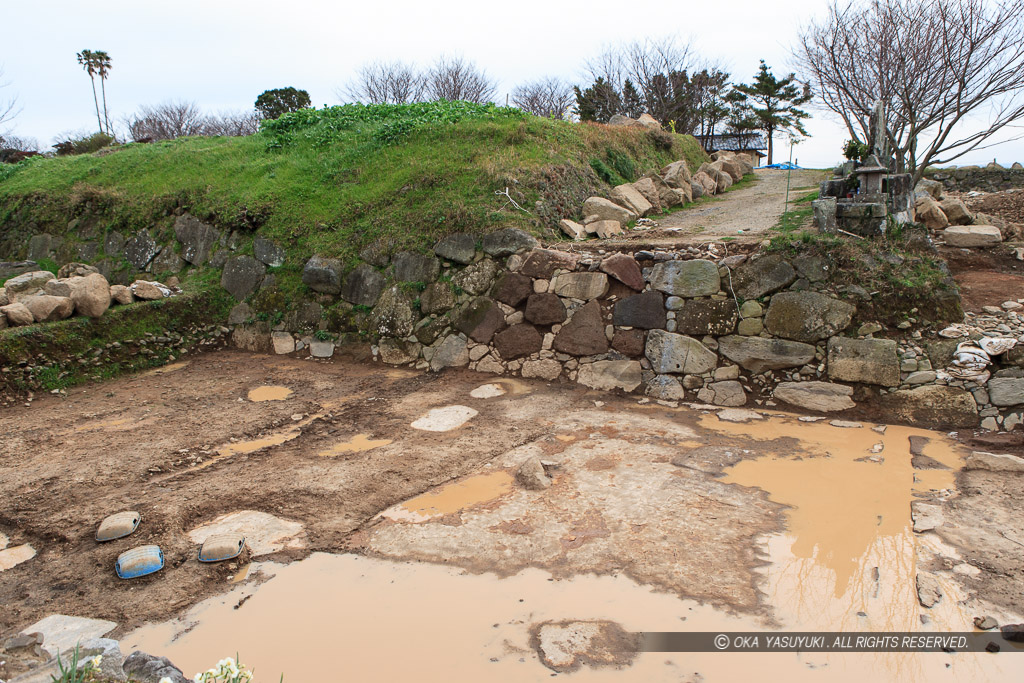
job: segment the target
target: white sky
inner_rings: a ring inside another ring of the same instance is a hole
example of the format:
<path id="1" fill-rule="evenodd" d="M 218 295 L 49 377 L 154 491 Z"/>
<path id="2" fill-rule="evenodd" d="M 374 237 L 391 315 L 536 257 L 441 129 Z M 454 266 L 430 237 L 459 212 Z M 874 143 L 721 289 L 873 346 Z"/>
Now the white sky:
<path id="1" fill-rule="evenodd" d="M 552 74 L 582 84 L 582 64 L 607 44 L 674 34 L 690 39 L 701 55 L 722 62 L 735 80 L 750 81 L 763 57 L 778 77 L 789 72 L 790 48 L 803 21 L 826 10 L 826 0 L 738 0 L 710 2 L 520 0 L 516 2 L 395 0 L 389 2 L 290 0 L 174 0 L 163 2 L 117 0 L 89 3 L 78 0 L 6 0 L 0 12 L 5 27 L 0 59 L 9 86 L 0 91 L 0 101 L 17 94 L 22 111 L 13 123 L 15 134 L 35 138 L 46 147 L 62 132 L 94 130 L 96 126 L 90 82 L 74 57 L 82 48 L 106 50 L 114 61 L 108 84 L 108 106 L 118 120 L 141 105 L 180 99 L 196 101 L 206 111 L 249 109 L 262 90 L 290 86 L 307 89 L 315 105 L 336 104 L 335 90 L 346 83 L 361 63 L 381 59 L 428 63 L 441 52 L 454 53 L 475 61 L 499 82 L 499 100 L 517 84 Z M 846 130 L 817 109 L 807 125 L 811 138 L 800 143 L 793 154 L 803 166 L 824 167 L 839 162 Z M 1018 141 L 974 153 L 956 163 L 986 163 L 994 158 L 1005 164 L 1024 159 L 1024 142 Z M 788 143 L 777 141 L 776 161 L 788 157 Z"/>

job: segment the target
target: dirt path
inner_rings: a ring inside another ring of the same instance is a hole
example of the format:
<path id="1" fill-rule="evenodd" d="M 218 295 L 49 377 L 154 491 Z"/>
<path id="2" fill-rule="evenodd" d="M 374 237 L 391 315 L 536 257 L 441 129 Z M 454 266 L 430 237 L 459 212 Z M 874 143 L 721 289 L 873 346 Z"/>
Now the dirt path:
<path id="1" fill-rule="evenodd" d="M 645 231 L 634 231 L 624 240 L 608 241 L 632 243 L 638 240 L 656 246 L 696 244 L 728 238 L 737 242 L 756 242 L 762 240 L 766 231 L 775 225 L 785 209 L 787 178 L 788 171 L 773 169 L 755 169 L 757 181 L 751 185 L 727 192 L 723 195 L 699 203 L 689 208 L 656 218 L 658 228 Z M 817 188 L 819 182 L 829 176 L 826 172 L 815 170 L 793 171 L 790 180 L 790 202 Z"/>

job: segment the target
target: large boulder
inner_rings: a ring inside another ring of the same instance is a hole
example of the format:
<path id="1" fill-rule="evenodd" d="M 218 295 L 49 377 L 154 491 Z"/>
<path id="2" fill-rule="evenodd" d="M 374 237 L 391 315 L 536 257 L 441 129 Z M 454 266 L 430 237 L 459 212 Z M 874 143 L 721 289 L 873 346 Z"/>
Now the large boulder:
<path id="1" fill-rule="evenodd" d="M 617 326 L 651 329 L 664 328 L 667 320 L 664 304 L 664 297 L 659 291 L 650 291 L 621 299 L 614 305 L 613 323 Z"/>
<path id="2" fill-rule="evenodd" d="M 453 308 L 456 303 L 456 298 L 449 282 L 435 282 L 427 286 L 422 293 L 420 297 L 421 304 L 420 306 L 421 312 L 427 315 L 444 312 Z"/>
<path id="3" fill-rule="evenodd" d="M 450 334 L 436 348 L 429 362 L 430 370 L 435 372 L 448 367 L 461 367 L 469 364 L 469 356 L 466 339 L 456 334 Z"/>
<path id="4" fill-rule="evenodd" d="M 939 182 L 925 178 L 922 178 L 915 187 L 914 191 L 915 199 L 927 196 L 939 201 L 943 196 L 944 186 Z"/>
<path id="5" fill-rule="evenodd" d="M 901 379 L 896 340 L 884 339 L 859 339 L 832 337 L 828 344 L 828 374 L 831 379 L 892 387 L 899 385 Z"/>
<path id="6" fill-rule="evenodd" d="M 485 253 L 491 256 L 498 257 L 507 256 L 537 247 L 539 243 L 536 239 L 523 231 L 515 228 L 506 228 L 485 235 L 482 240 L 482 248 Z"/>
<path id="7" fill-rule="evenodd" d="M 454 327 L 478 343 L 489 343 L 497 331 L 505 327 L 505 316 L 496 302 L 489 298 L 483 297 L 478 297 L 465 306 L 456 317 Z"/>
<path id="8" fill-rule="evenodd" d="M 815 347 L 806 343 L 777 339 L 770 339 L 759 337 L 727 336 L 719 339 L 719 352 L 745 369 L 755 373 L 803 366 L 813 361 L 815 357 Z"/>
<path id="9" fill-rule="evenodd" d="M 460 264 L 467 265 L 473 262 L 476 252 L 476 237 L 465 233 L 454 233 L 441 239 L 434 248 L 434 253 L 440 257 Z"/>
<path id="10" fill-rule="evenodd" d="M 582 214 L 585 216 L 597 216 L 598 220 L 613 220 L 625 224 L 639 217 L 636 213 L 613 202 L 607 199 L 599 197 L 590 197 L 584 202 Z"/>
<path id="11" fill-rule="evenodd" d="M 221 279 L 221 286 L 239 301 L 245 298 L 259 286 L 266 274 L 266 266 L 249 255 L 239 255 L 228 260 L 224 267 Z"/>
<path id="12" fill-rule="evenodd" d="M 74 303 L 70 297 L 62 297 L 42 294 L 26 297 L 19 300 L 32 314 L 33 318 L 36 322 L 48 322 L 65 319 L 71 316 L 74 310 Z"/>
<path id="13" fill-rule="evenodd" d="M 698 341 L 690 337 L 661 330 L 652 330 L 648 335 L 644 354 L 651 363 L 653 371 L 658 374 L 701 374 L 713 370 L 717 364 L 717 355 Z"/>
<path id="14" fill-rule="evenodd" d="M 609 285 L 607 274 L 599 272 L 574 272 L 557 275 L 550 283 L 549 291 L 566 298 L 576 299 L 585 301 L 598 298 L 607 293 Z"/>
<path id="15" fill-rule="evenodd" d="M 605 360 L 581 365 L 577 377 L 577 382 L 591 388 L 608 391 L 616 389 L 621 389 L 626 392 L 631 392 L 642 384 L 642 370 L 640 362 L 627 360 Z"/>
<path id="16" fill-rule="evenodd" d="M 543 338 L 539 331 L 532 325 L 525 323 L 521 323 L 512 326 L 495 335 L 494 340 L 494 346 L 500 355 L 501 359 L 506 361 L 529 356 L 542 350 Z"/>
<path id="17" fill-rule="evenodd" d="M 967 225 L 973 222 L 973 218 L 966 206 L 960 199 L 949 197 L 940 201 L 939 205 L 948 220 L 950 225 Z"/>
<path id="18" fill-rule="evenodd" d="M 340 295 L 346 301 L 355 305 L 372 307 L 376 304 L 384 289 L 386 282 L 385 276 L 368 264 L 360 264 L 347 275 L 343 284 L 340 288 Z"/>
<path id="19" fill-rule="evenodd" d="M 662 208 L 659 189 L 652 178 L 646 177 L 632 183 L 633 189 L 640 193 L 652 206 L 652 212 L 657 213 L 661 212 Z"/>
<path id="20" fill-rule="evenodd" d="M 716 167 L 729 175 L 733 182 L 741 180 L 744 174 L 742 166 L 731 158 L 723 158 L 713 162 L 712 166 Z"/>
<path id="21" fill-rule="evenodd" d="M 219 241 L 221 234 L 216 228 L 203 222 L 187 213 L 175 218 L 174 228 L 175 236 L 182 245 L 182 258 L 190 264 L 198 266 L 203 265 L 209 257 L 213 246 Z"/>
<path id="22" fill-rule="evenodd" d="M 713 261 L 701 260 L 690 260 L 686 261 L 674 260 L 659 263 L 653 268 L 650 279 L 652 288 L 673 296 L 686 297 L 695 297 L 715 294 L 720 290 L 721 284 L 717 265 Z"/>
<path id="23" fill-rule="evenodd" d="M 738 319 L 738 313 L 736 303 L 731 299 L 700 299 L 686 301 L 682 309 L 676 311 L 676 331 L 683 334 L 701 336 L 709 335 L 718 336 L 730 334 L 735 330 Z"/>
<path id="24" fill-rule="evenodd" d="M 684 189 L 690 186 L 692 178 L 685 160 L 680 160 L 669 164 L 663 168 L 659 174 L 667 185 L 674 188 Z"/>
<path id="25" fill-rule="evenodd" d="M 779 290 L 792 284 L 797 278 L 797 273 L 793 266 L 780 255 L 772 254 L 748 261 L 737 268 L 734 272 L 732 278 L 732 283 L 735 294 L 744 299 L 756 299 Z"/>
<path id="26" fill-rule="evenodd" d="M 256 237 L 253 244 L 254 254 L 255 257 L 269 267 L 279 267 L 284 264 L 286 257 L 286 252 L 272 241 L 262 237 Z"/>
<path id="27" fill-rule="evenodd" d="M 409 252 L 399 252 L 392 257 L 395 279 L 400 282 L 411 282 L 430 283 L 436 280 L 440 273 L 440 262 L 435 257 Z"/>
<path id="28" fill-rule="evenodd" d="M 343 270 L 340 260 L 314 255 L 304 265 L 301 282 L 314 291 L 335 295 L 341 291 L 341 278 Z"/>
<path id="29" fill-rule="evenodd" d="M 642 217 L 648 215 L 654 208 L 652 204 L 631 184 L 623 184 L 613 188 L 610 193 L 610 198 L 619 205 L 623 206 L 638 216 Z"/>
<path id="30" fill-rule="evenodd" d="M 700 389 L 697 396 L 698 400 L 703 403 L 728 407 L 739 407 L 746 404 L 747 398 L 742 384 L 734 380 L 726 380 L 711 383 Z"/>
<path id="31" fill-rule="evenodd" d="M 519 273 L 507 272 L 499 277 L 491 291 L 491 295 L 494 299 L 512 307 L 517 307 L 533 293 L 533 282 L 531 278 Z"/>
<path id="32" fill-rule="evenodd" d="M 148 230 L 144 229 L 126 242 L 124 246 L 124 253 L 125 257 L 134 268 L 138 270 L 145 270 L 160 250 L 154 239 L 150 234 Z"/>
<path id="33" fill-rule="evenodd" d="M 104 276 L 98 273 L 94 273 L 83 277 L 73 277 L 66 281 L 71 290 L 71 298 L 75 305 L 75 309 L 78 314 L 94 318 L 101 317 L 111 305 L 111 296 L 110 285 Z"/>
<path id="34" fill-rule="evenodd" d="M 632 289 L 639 291 L 644 290 L 645 282 L 640 267 L 633 256 L 623 253 L 616 253 L 604 258 L 601 262 L 599 267 L 601 271 L 613 277 Z"/>
<path id="35" fill-rule="evenodd" d="M 110 290 L 111 304 L 115 303 L 121 305 L 125 305 L 133 303 L 134 297 L 130 288 L 123 285 L 111 285 Z"/>
<path id="36" fill-rule="evenodd" d="M 407 337 L 412 333 L 416 317 L 413 307 L 412 297 L 401 289 L 398 285 L 393 285 L 385 291 L 380 297 L 370 316 L 370 325 L 375 333 L 385 337 L 395 337 L 402 338 Z"/>
<path id="37" fill-rule="evenodd" d="M 772 335 L 786 339 L 812 343 L 833 336 L 848 327 L 856 310 L 852 305 L 817 292 L 803 291 L 799 292 L 784 292 L 773 295 L 764 320 L 765 327 Z"/>
<path id="38" fill-rule="evenodd" d="M 464 268 L 452 276 L 452 284 L 471 295 L 480 295 L 490 288 L 498 269 L 497 263 L 493 260 L 485 258 Z"/>
<path id="39" fill-rule="evenodd" d="M 135 651 L 126 658 L 122 666 L 124 674 L 128 676 L 130 680 L 140 683 L 158 683 L 167 678 L 172 683 L 189 683 L 189 679 L 185 677 L 182 671 L 175 666 L 165 657 L 152 656 L 140 651 Z"/>
<path id="40" fill-rule="evenodd" d="M 915 213 L 917 221 L 930 230 L 941 230 L 949 225 L 948 219 L 937 201 L 929 196 L 925 196 L 916 198 L 915 205 Z"/>
<path id="41" fill-rule="evenodd" d="M 815 381 L 805 382 L 783 382 L 776 386 L 773 393 L 775 398 L 800 408 L 823 412 L 832 412 L 846 410 L 855 407 L 855 403 L 851 398 L 853 391 L 852 387 L 834 383 Z"/>
<path id="42" fill-rule="evenodd" d="M 0 306 L 0 315 L 4 315 L 9 326 L 33 325 L 34 317 L 31 311 L 22 303 L 9 303 L 4 306 Z"/>
<path id="43" fill-rule="evenodd" d="M 602 317 L 600 304 L 596 301 L 592 301 L 577 310 L 569 322 L 563 325 L 555 337 L 553 343 L 553 348 L 559 352 L 577 356 L 584 356 L 595 355 L 608 352 L 609 342 L 605 333 L 605 324 Z"/>
<path id="44" fill-rule="evenodd" d="M 997 377 L 989 380 L 987 388 L 991 401 L 993 405 L 1002 407 L 1020 405 L 1024 404 L 1024 378 L 1004 377 Z"/>
<path id="45" fill-rule="evenodd" d="M 560 297 L 552 293 L 538 293 L 532 295 L 528 298 L 524 313 L 525 319 L 533 324 L 545 326 L 559 324 L 565 321 L 567 317 L 565 306 Z"/>
<path id="46" fill-rule="evenodd" d="M 1002 234 L 998 227 L 991 225 L 965 225 L 950 227 L 942 231 L 941 235 L 947 245 L 964 248 L 996 246 L 1002 242 Z"/>
<path id="47" fill-rule="evenodd" d="M 944 429 L 977 427 L 979 418 L 976 401 L 970 392 L 961 388 L 936 385 L 930 385 L 908 390 L 900 390 L 881 396 L 881 407 L 888 418 L 922 427 Z"/>
<path id="48" fill-rule="evenodd" d="M 41 292 L 46 284 L 46 283 L 56 278 L 52 272 L 35 270 L 23 273 L 7 280 L 4 285 L 5 292 L 9 300 L 13 302 L 18 301 L 20 297 L 27 297 Z"/>
<path id="49" fill-rule="evenodd" d="M 556 270 L 564 270 L 571 271 L 575 270 L 580 260 L 580 255 L 556 250 L 536 248 L 532 250 L 527 256 L 518 272 L 523 275 L 533 278 L 550 279 Z"/>
<path id="50" fill-rule="evenodd" d="M 700 171 L 694 175 L 692 179 L 694 183 L 698 184 L 701 188 L 703 195 L 714 195 L 718 189 L 716 181 L 705 171 Z"/>

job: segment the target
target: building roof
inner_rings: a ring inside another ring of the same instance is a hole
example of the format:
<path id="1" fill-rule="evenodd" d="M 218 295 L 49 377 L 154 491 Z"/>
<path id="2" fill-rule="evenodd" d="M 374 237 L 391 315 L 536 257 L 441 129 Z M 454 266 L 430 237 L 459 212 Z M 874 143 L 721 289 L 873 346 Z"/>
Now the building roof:
<path id="1" fill-rule="evenodd" d="M 708 143 L 708 152 L 723 151 L 750 151 L 767 150 L 767 145 L 766 140 L 761 133 L 745 133 L 717 134 L 710 136 Z"/>

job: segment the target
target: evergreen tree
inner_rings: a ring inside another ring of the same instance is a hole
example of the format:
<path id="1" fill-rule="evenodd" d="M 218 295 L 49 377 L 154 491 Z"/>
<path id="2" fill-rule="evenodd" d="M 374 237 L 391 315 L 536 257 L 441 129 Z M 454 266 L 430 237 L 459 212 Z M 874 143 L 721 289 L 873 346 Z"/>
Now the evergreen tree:
<path id="1" fill-rule="evenodd" d="M 632 118 L 639 118 L 645 111 L 644 105 L 640 94 L 629 79 L 626 79 L 623 85 L 622 102 L 622 113 Z"/>
<path id="2" fill-rule="evenodd" d="M 773 146 L 773 137 L 776 132 L 794 132 L 807 136 L 802 121 L 811 115 L 798 108 L 812 99 L 810 86 L 805 84 L 801 87 L 794 74 L 778 79 L 774 77 L 766 63 L 762 59 L 758 73 L 751 84 L 735 84 L 726 99 L 732 106 L 730 126 L 737 130 L 759 130 L 765 132 L 768 144 L 768 164 L 772 164 Z"/>
<path id="3" fill-rule="evenodd" d="M 613 115 L 620 113 L 622 109 L 622 98 L 615 88 L 602 77 L 598 77 L 590 87 L 582 91 L 578 86 L 574 87 L 577 102 L 575 110 L 581 121 L 591 121 L 601 123 L 607 123 Z"/>
<path id="4" fill-rule="evenodd" d="M 276 119 L 286 113 L 309 107 L 311 102 L 308 92 L 291 87 L 266 90 L 256 99 L 255 108 L 264 119 Z"/>

